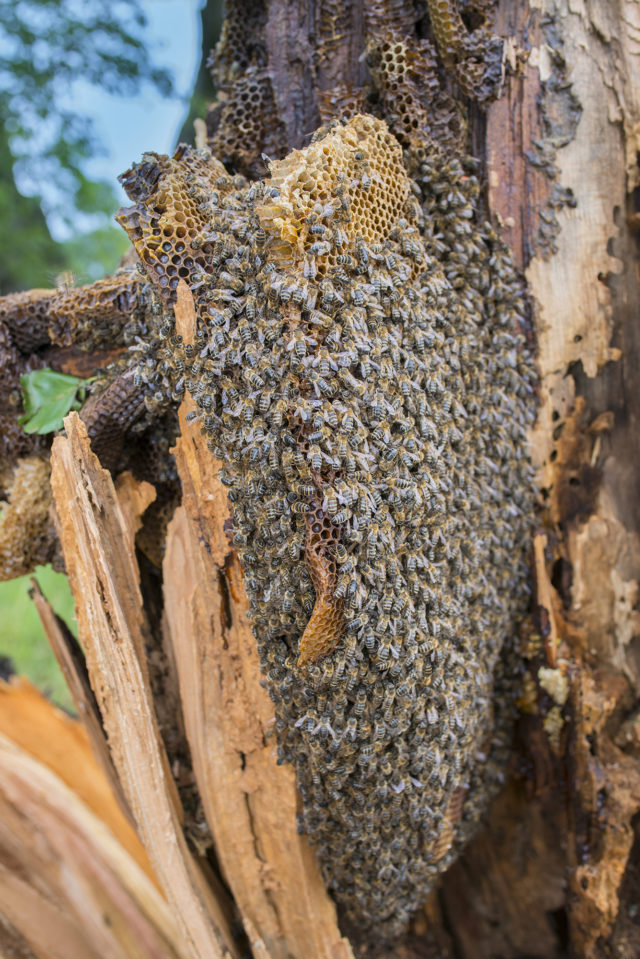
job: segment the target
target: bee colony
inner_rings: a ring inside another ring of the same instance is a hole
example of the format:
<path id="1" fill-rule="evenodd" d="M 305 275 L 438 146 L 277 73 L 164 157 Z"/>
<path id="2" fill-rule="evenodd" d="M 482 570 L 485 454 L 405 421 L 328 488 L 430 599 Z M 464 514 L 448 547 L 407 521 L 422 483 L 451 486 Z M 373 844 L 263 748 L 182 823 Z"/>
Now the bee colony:
<path id="1" fill-rule="evenodd" d="M 270 177 L 256 183 L 230 176 L 210 153 L 182 147 L 172 159 L 148 155 L 122 178 L 134 205 L 119 217 L 163 303 L 172 304 L 180 277 L 193 291 L 198 319 L 195 346 L 185 346 L 165 322 L 163 345 L 138 354 L 136 375 L 153 391 L 163 382 L 173 397 L 189 390 L 227 488 L 233 516 L 232 542 L 241 558 L 264 675 L 275 706 L 280 760 L 294 764 L 303 801 L 300 824 L 312 841 L 329 885 L 352 923 L 386 938 L 397 934 L 472 832 L 502 778 L 515 693 L 517 624 L 527 608 L 527 538 L 533 493 L 525 439 L 535 408 L 533 366 L 518 324 L 524 309 L 520 282 L 491 227 L 476 222 L 477 180 L 454 159 L 437 172 L 425 161 L 420 186 L 406 174 L 401 146 L 381 119 L 359 116 L 318 133 L 309 147 L 270 164 Z"/>
<path id="2" fill-rule="evenodd" d="M 476 162 L 466 155 L 460 113 L 439 79 L 435 48 L 412 36 L 407 5 L 371 4 L 367 12 L 367 65 L 375 87 L 375 107 L 390 123 L 368 114 L 363 90 L 318 91 L 320 116 L 342 116 L 318 132 L 308 146 L 275 161 L 255 156 L 257 142 L 276 156 L 284 138 L 259 43 L 247 40 L 242 4 L 232 4 L 217 58 L 216 80 L 224 92 L 207 150 L 180 146 L 172 158 L 148 154 L 121 178 L 133 205 L 118 215 L 138 258 L 113 278 L 80 290 L 42 291 L 5 298 L 0 305 L 17 334 L 91 349 L 115 345 L 121 351 L 99 378 L 82 413 L 99 459 L 115 473 L 129 465 L 159 493 L 138 536 L 138 546 L 159 566 L 166 523 L 180 492 L 170 447 L 177 429 L 176 407 L 188 391 L 227 490 L 233 520 L 229 535 L 241 561 L 265 683 L 275 706 L 279 760 L 293 764 L 302 798 L 299 827 L 309 835 L 326 880 L 351 927 L 382 941 L 397 936 L 475 829 L 504 776 L 520 668 L 515 635 L 528 603 L 528 538 L 534 494 L 525 440 L 535 414 L 535 370 L 525 336 L 524 286 L 503 244 L 484 216 Z M 429 3 L 435 39 L 461 90 L 483 103 L 495 94 L 500 53 L 486 32 L 468 34 L 454 5 Z M 195 344 L 184 344 L 174 328 L 173 308 L 181 279 L 193 293 L 197 318 Z M 319 32 L 329 38 L 318 54 L 318 70 L 329 69 L 338 6 Z M 251 37 L 260 37 L 258 14 L 248 23 Z M 253 178 L 229 174 L 223 162 Z"/>

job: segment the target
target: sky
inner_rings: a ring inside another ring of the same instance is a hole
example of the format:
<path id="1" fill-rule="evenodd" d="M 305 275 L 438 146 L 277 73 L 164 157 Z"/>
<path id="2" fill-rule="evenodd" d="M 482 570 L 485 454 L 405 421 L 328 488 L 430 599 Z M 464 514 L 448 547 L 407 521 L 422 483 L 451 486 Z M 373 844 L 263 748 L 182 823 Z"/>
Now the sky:
<path id="1" fill-rule="evenodd" d="M 107 154 L 93 158 L 85 167 L 85 173 L 92 178 L 104 178 L 117 188 L 119 203 L 129 203 L 116 179 L 122 173 L 146 151 L 166 153 L 172 149 L 186 114 L 189 99 L 200 61 L 200 11 L 204 0 L 141 0 L 148 19 L 148 47 L 155 65 L 170 68 L 175 78 L 176 96 L 170 100 L 163 100 L 157 90 L 147 86 L 134 98 L 110 96 L 86 83 L 79 83 L 73 93 L 78 111 L 92 117 L 98 136 Z"/>

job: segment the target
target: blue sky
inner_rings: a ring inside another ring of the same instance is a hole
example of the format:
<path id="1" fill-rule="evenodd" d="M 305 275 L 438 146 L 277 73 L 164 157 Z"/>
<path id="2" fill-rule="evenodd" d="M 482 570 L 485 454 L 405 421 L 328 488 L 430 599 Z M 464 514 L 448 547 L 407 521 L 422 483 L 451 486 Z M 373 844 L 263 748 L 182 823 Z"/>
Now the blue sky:
<path id="1" fill-rule="evenodd" d="M 159 93 L 148 85 L 134 98 L 110 96 L 87 84 L 79 82 L 73 93 L 77 109 L 93 119 L 98 136 L 107 154 L 96 157 L 87 164 L 85 172 L 93 178 L 104 178 L 116 187 L 120 203 L 129 203 L 117 180 L 117 176 L 124 171 L 146 151 L 165 153 L 172 149 L 186 113 L 188 101 L 200 61 L 200 11 L 204 0 L 143 0 L 142 5 L 148 18 L 148 47 L 155 65 L 168 67 L 175 76 L 176 98 L 163 101 Z"/>

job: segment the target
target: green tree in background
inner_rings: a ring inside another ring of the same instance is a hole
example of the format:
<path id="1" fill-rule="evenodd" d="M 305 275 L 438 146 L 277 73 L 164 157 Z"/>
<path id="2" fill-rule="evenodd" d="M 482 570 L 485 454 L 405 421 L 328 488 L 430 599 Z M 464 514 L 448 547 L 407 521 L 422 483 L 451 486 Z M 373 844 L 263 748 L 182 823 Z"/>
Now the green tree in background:
<path id="1" fill-rule="evenodd" d="M 207 108 L 216 97 L 209 66 L 210 55 L 218 43 L 224 17 L 224 7 L 223 0 L 207 0 L 200 10 L 201 28 L 201 58 L 186 116 L 178 136 L 178 142 L 194 143 L 194 121 L 196 117 L 205 118 Z"/>
<path id="2" fill-rule="evenodd" d="M 52 240 L 39 200 L 35 197 L 26 197 L 19 192 L 13 178 L 13 158 L 10 152 L 5 129 L 0 129 L 0 227 L 3 236 L 2 251 L 0 258 L 0 292 L 5 293 L 12 290 L 25 289 L 31 286 L 50 286 L 50 276 L 64 269 L 67 264 L 64 247 Z"/>
<path id="3" fill-rule="evenodd" d="M 77 81 L 93 84 L 110 93 L 134 96 L 146 82 L 154 85 L 162 96 L 172 93 L 172 80 L 168 71 L 151 64 L 145 44 L 146 17 L 136 0 L 0 0 L 0 229 L 4 239 L 0 268 L 0 293 L 36 286 L 50 286 L 54 274 L 82 263 L 82 269 L 115 268 L 119 256 L 128 245 L 124 235 L 110 220 L 117 203 L 112 185 L 89 179 L 82 170 L 86 160 L 101 149 L 91 119 L 69 101 Z M 76 235 L 61 244 L 53 240 L 46 222 L 53 217 Z M 79 232 L 76 224 L 84 221 L 90 228 Z"/>

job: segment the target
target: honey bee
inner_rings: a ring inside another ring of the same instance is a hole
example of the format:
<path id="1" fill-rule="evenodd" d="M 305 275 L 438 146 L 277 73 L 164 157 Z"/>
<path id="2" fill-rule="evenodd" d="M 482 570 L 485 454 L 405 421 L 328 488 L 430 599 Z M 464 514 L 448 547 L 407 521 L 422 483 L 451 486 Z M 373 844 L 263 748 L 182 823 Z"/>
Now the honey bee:
<path id="1" fill-rule="evenodd" d="M 255 369 L 249 369 L 244 371 L 244 377 L 251 389 L 260 389 L 265 385 L 262 377 Z"/>

